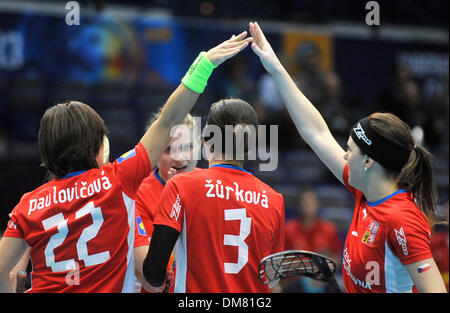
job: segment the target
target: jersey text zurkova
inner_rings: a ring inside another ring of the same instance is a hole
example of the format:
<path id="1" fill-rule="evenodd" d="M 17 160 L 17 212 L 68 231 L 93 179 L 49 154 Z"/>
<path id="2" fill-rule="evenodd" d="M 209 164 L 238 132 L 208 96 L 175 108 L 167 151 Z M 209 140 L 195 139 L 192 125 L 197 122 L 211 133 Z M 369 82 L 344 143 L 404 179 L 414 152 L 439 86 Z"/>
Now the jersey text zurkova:
<path id="1" fill-rule="evenodd" d="M 269 206 L 269 201 L 265 190 L 261 192 L 240 189 L 239 184 L 233 181 L 233 186 L 225 186 L 221 180 L 216 180 L 215 184 L 212 180 L 206 179 L 204 187 L 206 188 L 206 197 L 211 198 L 215 197 L 224 199 L 229 200 L 231 196 L 237 201 L 244 202 L 257 205 L 259 204 L 267 209 Z"/>

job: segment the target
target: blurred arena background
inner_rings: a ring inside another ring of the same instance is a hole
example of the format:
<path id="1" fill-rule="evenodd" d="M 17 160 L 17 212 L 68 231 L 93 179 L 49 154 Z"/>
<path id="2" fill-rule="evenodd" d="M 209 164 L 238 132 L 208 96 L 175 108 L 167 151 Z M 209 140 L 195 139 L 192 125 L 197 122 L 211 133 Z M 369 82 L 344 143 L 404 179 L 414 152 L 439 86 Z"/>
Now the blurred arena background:
<path id="1" fill-rule="evenodd" d="M 445 0 L 400 0 L 380 1 L 380 26 L 366 25 L 367 1 L 357 0 L 217 1 L 188 0 L 116 1 L 80 1 L 80 25 L 66 25 L 66 1 L 44 1 L 0 0 L 0 225 L 3 230 L 8 220 L 8 214 L 18 202 L 22 194 L 35 188 L 43 182 L 46 172 L 41 166 L 37 141 L 40 118 L 48 106 L 65 99 L 76 99 L 91 105 L 104 119 L 110 131 L 111 160 L 126 152 L 139 140 L 150 117 L 166 100 L 198 53 L 243 30 L 248 30 L 248 22 L 255 20 L 262 26 L 275 50 L 282 55 L 283 63 L 296 78 L 302 90 L 321 112 L 334 133 L 344 146 L 351 127 L 357 119 L 376 111 L 389 111 L 398 115 L 412 127 L 417 140 L 422 142 L 435 156 L 435 177 L 439 192 L 439 203 L 443 214 L 448 205 L 449 170 L 448 21 L 449 2 Z M 334 223 L 343 242 L 352 215 L 353 199 L 302 141 L 290 119 L 274 87 L 257 58 L 249 48 L 215 71 L 206 90 L 191 113 L 195 116 L 205 116 L 211 102 L 227 96 L 241 97 L 257 109 L 261 125 L 279 125 L 279 164 L 274 172 L 260 172 L 255 161 L 244 166 L 285 196 L 287 219 L 295 218 L 300 187 L 312 186 L 320 199 L 319 216 Z M 206 162 L 201 161 L 198 166 L 207 167 Z"/>

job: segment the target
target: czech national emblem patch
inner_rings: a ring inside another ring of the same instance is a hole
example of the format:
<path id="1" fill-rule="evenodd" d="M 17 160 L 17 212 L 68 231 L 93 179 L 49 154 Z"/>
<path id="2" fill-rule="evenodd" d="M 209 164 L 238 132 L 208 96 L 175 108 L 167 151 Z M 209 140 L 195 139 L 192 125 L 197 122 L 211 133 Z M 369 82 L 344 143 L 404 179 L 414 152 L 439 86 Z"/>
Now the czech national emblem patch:
<path id="1" fill-rule="evenodd" d="M 377 232 L 378 232 L 380 224 L 379 223 L 375 221 L 371 221 L 362 238 L 362 242 L 372 247 L 374 246 Z"/>

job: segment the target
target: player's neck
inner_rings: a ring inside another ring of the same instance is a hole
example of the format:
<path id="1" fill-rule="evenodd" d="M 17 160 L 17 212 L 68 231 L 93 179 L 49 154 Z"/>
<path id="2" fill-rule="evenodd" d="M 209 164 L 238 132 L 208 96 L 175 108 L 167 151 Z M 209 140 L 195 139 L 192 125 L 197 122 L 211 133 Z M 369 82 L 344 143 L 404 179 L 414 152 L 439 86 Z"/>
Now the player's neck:
<path id="1" fill-rule="evenodd" d="M 219 160 L 211 159 L 209 162 L 209 167 L 211 167 L 215 165 L 225 164 L 232 165 L 240 167 L 244 166 L 243 165 L 243 161 L 229 160 Z"/>
<path id="2" fill-rule="evenodd" d="M 163 173 L 165 172 L 158 170 L 160 169 L 155 170 L 157 171 L 157 173 L 161 179 L 165 182 L 167 182 L 169 178 L 167 172 Z"/>
<path id="3" fill-rule="evenodd" d="M 367 190 L 363 192 L 365 196 L 367 201 L 371 202 L 375 202 L 380 200 L 392 194 L 398 190 L 399 190 L 398 184 L 395 182 L 384 180 L 379 181 L 378 180 L 376 184 L 370 184 L 370 188 L 367 188 Z"/>

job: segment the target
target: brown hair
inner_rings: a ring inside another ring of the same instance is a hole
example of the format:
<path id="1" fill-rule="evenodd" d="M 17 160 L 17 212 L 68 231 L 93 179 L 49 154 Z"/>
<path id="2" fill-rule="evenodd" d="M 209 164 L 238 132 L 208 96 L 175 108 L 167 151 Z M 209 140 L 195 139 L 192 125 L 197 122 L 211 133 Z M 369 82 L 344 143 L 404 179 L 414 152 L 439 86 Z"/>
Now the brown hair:
<path id="1" fill-rule="evenodd" d="M 400 188 L 404 188 L 408 190 L 419 209 L 425 214 L 431 225 L 439 222 L 436 215 L 437 203 L 437 190 L 434 183 L 431 159 L 431 154 L 423 147 L 415 143 L 409 126 L 398 117 L 390 113 L 382 113 L 378 112 L 370 115 L 368 118 L 370 125 L 375 132 L 397 146 L 401 149 L 408 149 L 412 152 L 408 161 L 398 173 L 391 170 L 385 169 L 389 176 L 395 177 Z"/>
<path id="2" fill-rule="evenodd" d="M 103 136 L 107 134 L 107 129 L 103 120 L 91 107 L 83 103 L 76 101 L 65 101 L 49 108 L 44 114 L 41 120 L 38 138 L 39 138 L 39 147 L 42 161 L 44 166 L 48 169 L 50 176 L 63 177 L 71 172 L 82 170 L 88 170 L 92 168 L 98 168 L 96 160 L 96 156 L 103 141 Z"/>
<path id="3" fill-rule="evenodd" d="M 256 132 L 258 125 L 258 120 L 257 115 L 253 107 L 245 101 L 238 98 L 233 98 L 231 97 L 222 99 L 212 104 L 207 119 L 207 126 L 212 125 L 218 126 L 222 132 L 222 151 L 224 154 L 226 145 L 225 136 L 225 126 L 229 125 L 234 127 L 238 125 L 245 127 L 246 125 L 253 126 Z M 244 129 L 243 137 L 244 155 L 246 158 L 249 153 L 249 136 L 256 135 L 256 133 L 252 134 L 246 133 Z M 237 152 L 236 147 L 238 143 L 238 137 L 235 130 L 233 133 L 233 157 L 236 157 Z M 212 137 L 203 137 L 207 141 Z"/>

